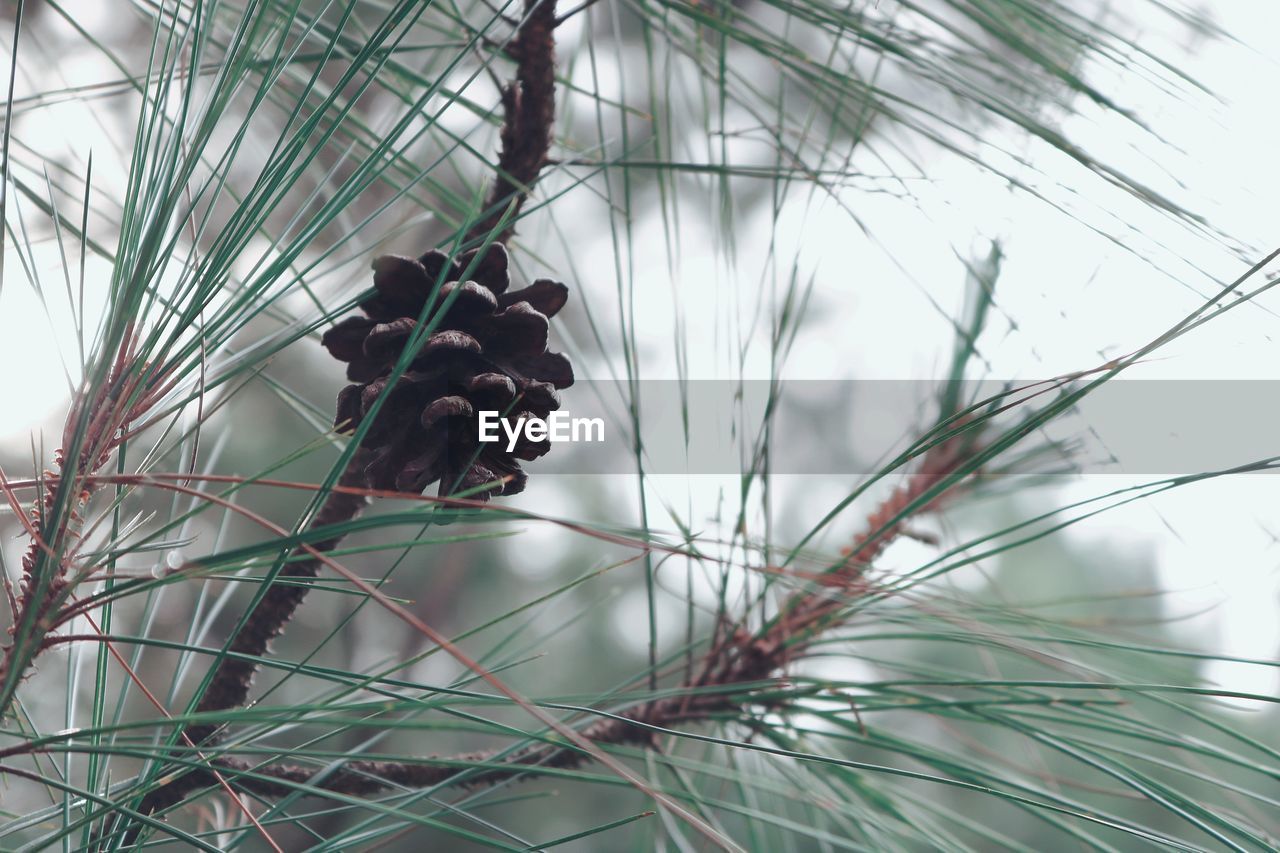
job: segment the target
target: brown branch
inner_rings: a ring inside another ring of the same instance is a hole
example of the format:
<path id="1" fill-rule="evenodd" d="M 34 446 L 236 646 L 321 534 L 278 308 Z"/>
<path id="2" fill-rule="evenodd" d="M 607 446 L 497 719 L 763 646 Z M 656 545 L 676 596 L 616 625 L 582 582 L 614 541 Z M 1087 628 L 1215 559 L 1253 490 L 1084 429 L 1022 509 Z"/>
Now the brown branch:
<path id="1" fill-rule="evenodd" d="M 245 702 L 259 667 L 257 659 L 267 653 L 270 642 L 284 630 L 309 589 L 306 584 L 272 582 L 227 647 L 230 653 L 221 659 L 197 707 L 197 712 L 214 712 L 242 706 Z M 316 529 L 348 521 L 358 516 L 368 502 L 366 497 L 350 490 L 364 485 L 364 468 L 368 461 L 364 451 L 356 450 L 338 482 L 339 489 L 331 491 L 307 528 Z M 285 563 L 278 577 L 289 579 L 314 579 L 318 574 L 320 560 L 316 553 L 326 553 L 338 546 L 341 536 L 296 548 L 291 556 L 298 558 Z M 144 815 L 176 804 L 191 789 L 181 784 L 185 777 L 179 777 L 147 794 L 137 810 Z M 218 727 L 210 723 L 188 726 L 182 734 L 196 747 L 215 738 Z"/>
<path id="2" fill-rule="evenodd" d="M 555 0 L 526 0 L 526 19 L 508 49 L 518 59 L 517 80 L 503 92 L 504 120 L 498 169 L 487 208 L 498 208 L 514 197 L 517 210 L 546 160 L 554 114 L 554 46 Z M 198 707 L 197 711 L 218 711 L 243 705 L 258 665 L 247 658 L 265 654 L 269 641 L 281 632 L 308 591 L 306 585 L 271 585 L 232 641 L 230 651 L 245 657 L 224 657 Z M 343 491 L 332 491 L 312 524 L 315 528 L 354 519 L 365 504 L 365 498 Z M 339 482 L 340 487 L 367 487 L 364 471 L 368 461 L 360 451 L 356 452 Z M 287 578 L 314 578 L 320 562 L 312 557 L 288 563 L 280 575 Z M 505 210 L 494 210 L 492 216 L 476 225 L 471 234 L 484 238 L 497 226 Z M 197 745 L 213 734 L 213 726 L 190 727 L 186 732 Z M 340 541 L 336 539 L 311 546 L 322 553 L 333 549 Z M 504 242 L 514 230 L 509 225 L 498 238 Z"/>
<path id="3" fill-rule="evenodd" d="M 222 658 L 196 710 L 202 712 L 223 710 L 244 704 L 258 668 L 256 659 L 267 652 L 270 641 L 282 632 L 308 591 L 307 584 L 279 583 L 272 582 L 228 647 L 229 655 Z M 349 521 L 360 515 L 368 500 L 364 496 L 350 492 L 331 491 L 307 528 L 317 529 Z M 301 546 L 292 555 L 296 559 L 287 561 L 277 577 L 287 579 L 315 579 L 321 560 Z M 340 487 L 360 487 L 364 482 L 365 453 L 358 449 L 338 481 Z M 196 744 L 204 741 L 212 732 L 213 726 L 190 726 L 188 733 Z M 341 536 L 308 544 L 316 552 L 327 553 L 338 546 Z"/>
<path id="4" fill-rule="evenodd" d="M 959 491 L 955 487 L 919 504 L 959 468 L 967 445 L 954 438 L 926 454 L 921 470 L 896 490 L 868 517 L 866 530 L 857 536 L 843 564 L 819 578 L 820 590 L 796 592 L 782 604 L 778 618 L 755 634 L 739 629 L 710 649 L 697 676 L 686 680 L 683 694 L 647 703 L 632 713 L 602 718 L 582 729 L 582 736 L 596 745 L 650 745 L 658 732 L 743 712 L 746 706 L 761 703 L 751 698 L 750 687 L 768 682 L 822 633 L 841 624 L 848 600 L 873 588 L 865 577 L 865 567 L 902 533 L 908 516 L 935 510 Z M 447 786 L 482 788 L 539 769 L 568 770 L 589 762 L 591 756 L 576 747 L 543 743 L 504 757 L 495 750 L 404 762 L 352 760 L 312 785 L 317 769 L 288 763 L 257 764 L 225 756 L 212 764 L 236 786 L 264 798 L 279 798 L 302 791 L 315 795 L 371 796 L 390 789 Z M 177 780 L 182 795 L 215 783 L 214 770 L 199 769 Z M 832 594 L 831 586 L 845 591 L 845 596 Z"/>
<path id="5" fill-rule="evenodd" d="M 468 241 L 485 240 L 510 213 L 507 223 L 494 237 L 495 242 L 506 243 L 515 231 L 514 222 L 547 160 L 552 138 L 555 107 L 555 55 L 554 50 L 555 0 L 525 0 L 525 18 L 517 34 L 507 47 L 507 51 L 517 62 L 516 79 L 502 90 L 502 102 L 504 117 L 500 138 L 501 148 L 494 181 L 485 204 L 485 214 L 467 233 Z"/>
<path id="6" fill-rule="evenodd" d="M 419 788 L 453 784 L 473 789 L 493 785 L 519 774 L 540 769 L 571 769 L 589 761 L 591 756 L 576 747 L 546 743 L 503 758 L 493 751 L 460 754 L 446 758 L 435 757 L 418 761 L 404 762 L 353 760 L 327 775 L 317 786 L 304 792 L 318 795 L 327 792 L 349 796 L 371 796 L 393 788 Z M 736 707 L 730 696 L 706 694 L 690 702 L 688 697 L 674 697 L 650 704 L 633 716 L 606 717 L 583 729 L 581 735 L 595 744 L 649 746 L 657 729 L 703 720 Z M 195 769 L 174 783 L 182 788 L 182 795 L 217 783 L 215 770 L 238 788 L 262 797 L 279 798 L 300 791 L 319 772 L 316 768 L 290 764 L 257 764 L 237 758 L 225 757 L 212 761 L 212 769 Z M 494 763 L 489 768 L 475 768 L 473 764 Z"/>
<path id="7" fill-rule="evenodd" d="M 164 371 L 155 371 L 148 363 L 135 370 L 137 338 L 131 326 L 125 332 L 101 383 L 83 382 L 65 419 L 62 443 L 54 457 L 61 474 L 46 471 L 35 481 L 44 487 L 43 500 L 26 512 L 0 472 L 0 489 L 32 540 L 23 558 L 19 595 L 15 596 L 6 577 L 6 593 L 13 612 L 13 642 L 5 648 L 0 661 L 0 718 L 7 712 L 19 685 L 38 654 L 46 647 L 47 636 L 57 622 L 60 610 L 84 575 L 70 571 L 78 557 L 83 524 L 80 513 L 96 488 L 91 475 L 103 468 L 129 434 L 130 425 L 140 420 L 173 387 Z"/>
<path id="8" fill-rule="evenodd" d="M 526 0 L 526 18 L 508 49 L 518 59 L 517 80 L 503 91 L 504 120 L 501 153 L 487 208 L 494 211 L 472 229 L 472 236 L 485 237 L 497 226 L 512 196 L 518 210 L 546 160 L 554 117 L 554 48 L 555 0 Z M 229 651 L 252 658 L 265 654 L 269 641 L 281 632 L 308 591 L 306 585 L 271 585 L 233 640 Z M 243 657 L 224 657 L 199 705 L 197 711 L 216 711 L 241 706 L 247 697 L 258 664 Z M 365 499 L 347 492 L 333 491 L 312 523 L 314 528 L 353 519 L 365 504 Z M 357 451 L 339 483 L 340 487 L 366 487 L 364 471 L 368 461 Z M 320 562 L 313 557 L 286 564 L 281 576 L 314 578 Z M 197 745 L 213 734 L 213 726 L 190 727 L 186 732 Z M 315 549 L 324 553 L 337 546 L 338 539 L 314 544 Z M 509 225 L 497 239 L 503 243 L 514 230 Z"/>
<path id="9" fill-rule="evenodd" d="M 514 232 L 513 222 L 547 160 L 554 118 L 554 54 L 555 0 L 525 0 L 526 17 L 507 50 L 517 61 L 516 80 L 502 91 L 504 118 L 496 175 L 486 203 L 486 215 L 470 229 L 468 240 L 486 240 L 509 214 L 508 223 L 494 238 L 504 244 Z M 308 591 L 308 585 L 272 583 L 229 644 L 231 654 L 222 658 L 196 710 L 203 712 L 221 711 L 244 705 L 259 665 L 253 659 L 266 654 L 270 641 L 282 632 Z M 194 770 L 178 776 L 145 795 L 138 810 L 144 816 L 175 805 L 213 775 L 203 770 Z M 315 527 L 341 523 L 357 516 L 368 499 L 348 492 L 332 491 L 311 524 Z M 287 578 L 315 578 L 320 564 L 314 553 L 331 551 L 341 539 L 315 543 L 305 559 L 287 563 L 280 576 Z M 368 461 L 360 450 L 352 458 L 339 483 L 343 487 L 367 487 L 364 471 Z M 216 737 L 218 727 L 206 724 L 188 727 L 183 733 L 184 739 L 197 746 Z"/>

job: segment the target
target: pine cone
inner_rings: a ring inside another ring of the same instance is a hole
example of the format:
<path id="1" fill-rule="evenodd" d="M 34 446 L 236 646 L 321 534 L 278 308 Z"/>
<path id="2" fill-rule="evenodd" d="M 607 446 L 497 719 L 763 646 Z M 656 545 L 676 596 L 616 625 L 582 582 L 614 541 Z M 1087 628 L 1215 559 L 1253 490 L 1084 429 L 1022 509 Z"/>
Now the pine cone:
<path id="1" fill-rule="evenodd" d="M 572 366 L 562 354 L 547 352 L 548 320 L 566 303 L 568 291 L 563 283 L 542 279 L 509 294 L 508 256 L 502 244 L 493 244 L 480 256 L 477 249 L 452 260 L 437 250 L 416 259 L 383 255 L 373 262 L 375 293 L 360 306 L 366 317 L 348 317 L 326 332 L 321 342 L 335 358 L 348 363 L 347 378 L 353 382 L 338 395 L 335 427 L 351 433 L 370 415 L 370 410 L 390 380 L 391 371 L 417 328 L 417 322 L 437 281 L 444 280 L 425 322 L 440 317 L 407 370 L 397 379 L 361 443 L 374 452 L 365 473 L 371 488 L 419 492 L 438 480 L 441 497 L 493 482 L 494 487 L 475 497 L 520 493 L 527 478 L 518 461 L 535 459 L 551 448 L 548 441 L 531 442 L 522 438 L 509 454 L 505 434 L 499 442 L 478 441 L 478 411 L 498 411 L 513 420 L 523 415 L 544 418 L 561 405 L 557 390 L 573 384 Z M 452 295 L 448 309 L 438 313 Z"/>

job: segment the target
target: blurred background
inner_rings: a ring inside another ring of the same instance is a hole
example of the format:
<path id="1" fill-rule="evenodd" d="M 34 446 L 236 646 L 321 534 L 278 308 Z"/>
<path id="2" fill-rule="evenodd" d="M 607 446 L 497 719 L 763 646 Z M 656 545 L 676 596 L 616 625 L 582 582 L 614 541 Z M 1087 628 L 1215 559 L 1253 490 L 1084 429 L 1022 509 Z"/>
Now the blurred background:
<path id="1" fill-rule="evenodd" d="M 965 378 L 1026 383 L 1097 367 L 1145 345 L 1201 306 L 1275 246 L 1280 125 L 1273 119 L 1280 7 L 1244 0 L 1197 4 L 854 3 L 837 11 L 867 27 L 844 43 L 812 25 L 836 6 L 751 1 L 673 6 L 603 2 L 572 16 L 558 31 L 560 102 L 554 163 L 514 238 L 515 279 L 560 278 L 572 293 L 551 334 L 582 380 L 564 399 L 641 380 L 913 380 L 921 403 L 889 418 L 871 411 L 770 436 L 774 443 L 816 444 L 872 470 L 926 429 L 978 282 L 995 290 Z M 1101 644 L 1072 647 L 1073 660 L 1153 682 L 1197 685 L 1230 694 L 1205 703 L 1214 725 L 1275 749 L 1277 679 L 1280 491 L 1269 473 L 1213 478 L 1126 502 L 1127 490 L 1160 477 L 1125 473 L 1124 459 L 1056 457 L 1051 473 L 1001 482 L 914 525 L 876 565 L 885 578 L 903 577 L 947 552 L 1065 506 L 1078 524 L 947 571 L 844 649 L 804 664 L 812 675 L 857 683 L 932 671 L 1040 678 L 1044 662 L 1018 664 L 924 625 L 932 614 L 984 636 L 998 630 L 1033 646 L 1054 624 L 1135 647 L 1172 647 L 1192 653 L 1146 666 L 1116 658 Z M 298 202 L 266 216 L 223 287 L 229 304 L 382 138 L 404 143 L 394 169 L 321 223 L 262 312 L 240 328 L 227 350 L 207 354 L 210 376 L 251 363 L 253 372 L 208 391 L 198 443 L 157 430 L 130 446 L 127 464 L 223 474 L 321 482 L 340 444 L 323 440 L 343 370 L 317 343 L 324 324 L 369 284 L 367 260 L 381 251 L 416 255 L 448 240 L 483 186 L 496 145 L 496 83 L 510 67 L 456 42 L 492 15 L 484 4 L 432 4 L 382 85 L 350 95 L 349 135 L 323 139 L 297 182 Z M 113 2 L 26 2 L 14 77 L 0 326 L 0 466 L 11 481 L 48 469 L 111 291 L 113 263 L 55 228 L 51 210 L 78 222 L 86 202 L 89 237 L 110 248 L 131 195 L 128 174 L 156 7 Z M 648 666 L 651 612 L 664 655 L 707 628 L 726 577 L 688 557 L 652 557 L 652 598 L 636 549 L 528 518 L 398 529 L 408 547 L 388 550 L 389 528 L 351 536 L 344 562 L 447 636 L 467 635 L 466 646 L 504 664 L 502 678 L 528 694 L 589 703 Z M 697 546 L 702 554 L 760 568 L 803 540 L 814 553 L 837 555 L 900 477 L 892 474 L 840 509 L 865 476 L 773 473 L 765 486 L 738 473 L 541 473 L 535 461 L 527 490 L 507 502 L 545 516 Z M 421 685 L 448 684 L 466 673 L 415 631 L 336 583 L 312 593 L 276 649 L 280 659 L 369 673 L 417 658 L 394 675 Z M 1170 343 L 1117 379 L 1186 382 L 1188 415 L 1213 423 L 1228 459 L 1240 413 L 1204 410 L 1191 381 L 1252 379 L 1257 395 L 1274 394 L 1276 297 L 1268 291 Z M 1087 803 L 1108 780 L 1067 770 L 1080 757 L 1032 747 L 1014 730 L 890 710 L 873 721 L 896 736 L 1016 770 Z M 641 811 L 645 799 L 632 789 L 551 779 L 504 788 L 473 811 L 531 845 Z M 166 585 L 118 606 L 115 631 L 208 646 L 223 642 L 251 591 L 220 579 Z M 954 823 L 976 849 L 1089 847 L 1007 799 L 903 779 L 895 796 L 999 831 L 1007 846 Z M 118 570 L 143 576 L 263 538 L 263 530 L 232 514 L 205 511 L 182 522 L 157 549 L 124 554 Z M 23 712 L 47 731 L 82 725 L 90 700 L 72 686 L 92 674 L 94 654 L 62 648 L 43 655 L 23 695 Z M 277 102 L 234 140 L 236 103 L 204 146 L 210 160 L 229 153 L 228 180 L 248 187 L 289 119 L 292 80 L 281 80 Z M 442 725 L 435 729 L 339 729 L 326 748 L 425 755 L 492 746 L 490 734 Z M 819 839 L 764 820 L 749 849 L 930 849 L 948 845 L 852 829 Z M 564 849 L 702 849 L 662 816 L 567 844 Z M 147 646 L 136 663 L 141 678 L 185 703 L 205 669 L 202 660 Z M 293 850 L 357 825 L 359 815 L 295 803 L 305 828 L 279 829 Z M 261 487 L 238 493 L 237 503 L 285 526 L 297 520 L 307 494 Z M 366 842 L 392 849 L 481 849 L 476 839 L 424 827 Z M 321 687 L 310 677 L 267 672 L 254 691 L 266 705 L 309 702 Z M 138 493 L 126 513 L 140 531 L 188 511 L 189 498 Z M 197 258 L 234 208 L 194 204 L 180 244 Z M 720 791 L 747 804 L 719 814 L 730 829 L 750 824 L 753 807 L 804 825 L 806 808 Z M 1112 810 L 1160 831 L 1181 832 L 1177 815 L 1126 794 Z M 0 516 L 4 569 L 16 583 L 27 541 L 12 511 Z M 50 791 L 10 780 L 0 795 L 10 816 L 50 806 Z M 1184 780 L 1186 792 L 1244 785 L 1251 758 L 1239 767 Z M 724 442 L 748 455 L 761 428 L 725 412 Z M 850 83 L 807 88 L 782 70 L 794 58 Z M 792 783 L 767 757 L 742 752 L 725 767 Z M 114 671 L 106 679 L 129 717 L 155 713 Z M 422 86 L 440 84 L 418 124 L 390 133 Z M 1274 790 L 1235 803 L 1274 832 Z M 206 829 L 235 818 L 212 796 L 187 821 Z M 278 750 L 317 734 L 302 724 L 263 735 Z M 883 746 L 854 750 L 858 761 L 898 766 L 904 759 Z M 354 12 L 353 39 L 385 14 L 374 2 Z M 712 427 L 673 420 L 644 426 L 670 436 Z M 1079 414 L 1067 423 L 1096 448 L 1108 445 Z M 877 52 L 870 33 L 891 33 L 907 48 Z M 4 0 L 3 43 L 11 50 L 15 3 Z M 1154 419 L 1134 429 L 1172 435 L 1179 424 Z M 270 345 L 309 323 L 316 329 L 276 352 Z M 117 781 L 141 766 L 127 755 L 113 760 Z M 329 21 L 335 4 L 304 2 L 298 7 Z M 1162 720 L 1161 699 L 1124 697 Z M 743 43 L 763 33 L 792 56 Z M 726 38 L 713 22 L 735 21 L 742 38 Z M 202 414 L 188 404 L 178 420 L 188 430 Z M 157 293 L 182 273 L 155 270 Z M 752 572 L 734 570 L 732 589 L 752 585 Z M 1123 850 L 1143 843 L 1098 830 Z M 491 837 L 474 815 L 458 822 Z M 319 73 L 338 86 L 339 63 Z"/>

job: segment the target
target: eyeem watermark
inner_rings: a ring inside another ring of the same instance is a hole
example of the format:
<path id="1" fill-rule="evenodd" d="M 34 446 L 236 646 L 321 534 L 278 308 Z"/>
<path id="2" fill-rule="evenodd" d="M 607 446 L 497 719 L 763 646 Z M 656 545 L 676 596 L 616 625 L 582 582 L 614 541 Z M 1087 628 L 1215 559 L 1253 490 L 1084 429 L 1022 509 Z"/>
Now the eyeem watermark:
<path id="1" fill-rule="evenodd" d="M 513 452 L 521 436 L 531 442 L 545 441 L 556 442 L 604 442 L 604 423 L 602 418 L 573 418 L 566 412 L 557 411 L 551 413 L 548 419 L 521 416 L 514 421 L 502 417 L 500 411 L 478 411 L 479 441 L 488 443 L 500 441 L 499 426 L 507 439 L 507 452 Z"/>

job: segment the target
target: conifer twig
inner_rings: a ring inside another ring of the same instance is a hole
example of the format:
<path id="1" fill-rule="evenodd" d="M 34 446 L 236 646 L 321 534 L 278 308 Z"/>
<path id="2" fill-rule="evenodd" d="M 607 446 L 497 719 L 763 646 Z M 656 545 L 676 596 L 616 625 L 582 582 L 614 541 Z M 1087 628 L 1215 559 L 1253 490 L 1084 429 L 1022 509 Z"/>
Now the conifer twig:
<path id="1" fill-rule="evenodd" d="M 486 239 L 501 222 L 514 219 L 547 160 L 554 118 L 554 50 L 555 0 L 525 0 L 525 17 L 507 50 L 517 61 L 516 79 L 502 93 L 504 121 L 501 133 L 501 150 L 484 217 L 469 230 L 468 239 Z M 307 584 L 272 583 L 231 640 L 228 654 L 221 659 L 197 707 L 197 712 L 216 712 L 242 706 L 246 701 L 259 665 L 253 660 L 267 653 L 270 640 L 281 634 L 308 591 Z M 209 774 L 194 770 L 175 777 L 145 795 L 137 811 L 145 816 L 177 804 Z M 312 528 L 342 523 L 357 516 L 367 502 L 363 496 L 336 490 L 331 492 L 312 522 Z M 291 580 L 316 577 L 321 561 L 311 552 L 303 559 L 287 562 L 279 576 Z M 342 486 L 365 487 L 366 453 L 356 451 L 338 483 Z M 217 726 L 203 724 L 186 728 L 184 737 L 196 746 L 217 740 Z M 325 553 L 339 545 L 340 537 L 311 545 L 315 552 Z M 504 244 L 515 230 L 510 223 L 494 239 Z"/>
<path id="2" fill-rule="evenodd" d="M 500 138 L 501 146 L 495 177 L 485 204 L 485 214 L 468 232 L 468 240 L 483 240 L 506 219 L 508 224 L 493 238 L 504 245 L 514 233 L 514 220 L 547 162 L 551 143 L 555 108 L 555 68 L 554 31 L 556 24 L 554 0 L 525 0 L 525 17 L 516 36 L 507 46 L 506 51 L 517 60 L 516 79 L 502 90 L 503 122 Z"/>
<path id="3" fill-rule="evenodd" d="M 174 386 L 169 377 L 146 363 L 135 369 L 137 340 L 131 327 L 123 337 L 100 384 L 86 381 L 79 390 L 65 420 L 62 443 L 54 458 L 61 473 L 45 472 L 37 481 L 45 488 L 36 506 L 28 512 L 18 503 L 0 472 L 0 482 L 11 507 L 21 520 L 31 542 L 23 558 L 19 595 L 15 596 L 6 577 L 6 594 L 13 612 L 12 640 L 0 656 L 0 718 L 5 714 L 36 656 L 47 646 L 47 635 L 57 622 L 60 610 L 82 576 L 72 568 L 80 553 L 81 512 L 95 490 L 92 475 L 103 468 L 137 422 Z"/>
<path id="4" fill-rule="evenodd" d="M 584 738 L 598 745 L 650 745 L 657 733 L 742 712 L 745 705 L 768 703 L 751 695 L 751 687 L 769 682 L 823 633 L 844 623 L 844 606 L 872 589 L 865 570 L 904 531 L 909 516 L 934 511 L 968 485 L 964 480 L 929 500 L 925 498 L 959 470 L 970 444 L 968 436 L 956 436 L 926 453 L 921 468 L 867 517 L 865 530 L 856 537 L 844 561 L 832 571 L 819 577 L 817 589 L 797 591 L 781 604 L 778 618 L 756 632 L 736 629 L 707 652 L 697 677 L 687 680 L 679 694 L 642 705 L 632 713 L 605 716 L 580 730 Z M 472 789 L 490 786 L 531 771 L 572 769 L 589 761 L 591 756 L 574 746 L 548 742 L 504 756 L 494 750 L 400 762 L 353 760 L 325 775 L 316 785 L 310 782 L 319 772 L 316 768 L 286 763 L 254 763 L 232 757 L 218 758 L 210 770 L 192 771 L 175 782 L 182 795 L 215 783 L 213 768 L 232 778 L 232 784 L 261 797 L 278 798 L 302 791 L 313 795 L 371 796 L 390 789 L 455 786 Z"/>

